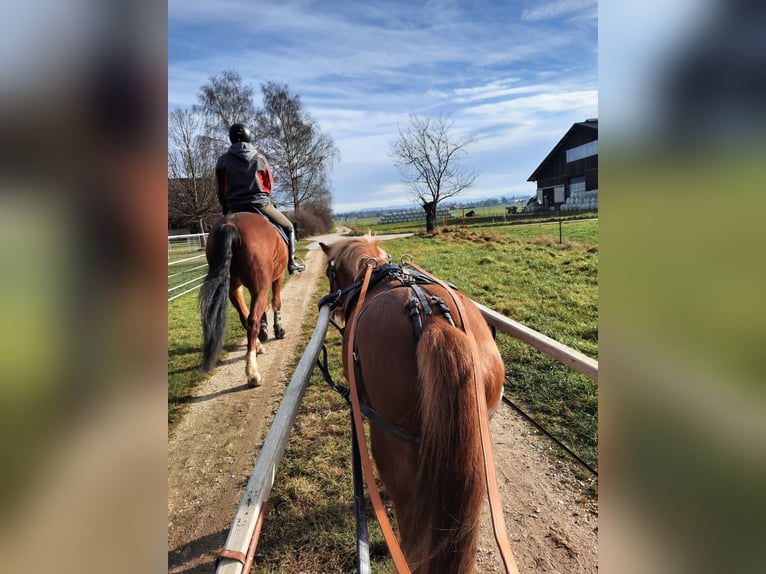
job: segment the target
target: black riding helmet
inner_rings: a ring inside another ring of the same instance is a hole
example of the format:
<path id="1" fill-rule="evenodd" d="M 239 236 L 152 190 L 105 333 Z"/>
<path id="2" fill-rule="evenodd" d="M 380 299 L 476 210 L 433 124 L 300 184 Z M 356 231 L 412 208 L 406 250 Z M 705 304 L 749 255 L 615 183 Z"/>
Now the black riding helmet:
<path id="1" fill-rule="evenodd" d="M 251 132 L 244 124 L 240 123 L 235 123 L 230 127 L 229 134 L 230 139 L 231 143 L 246 142 L 250 143 L 252 140 Z"/>

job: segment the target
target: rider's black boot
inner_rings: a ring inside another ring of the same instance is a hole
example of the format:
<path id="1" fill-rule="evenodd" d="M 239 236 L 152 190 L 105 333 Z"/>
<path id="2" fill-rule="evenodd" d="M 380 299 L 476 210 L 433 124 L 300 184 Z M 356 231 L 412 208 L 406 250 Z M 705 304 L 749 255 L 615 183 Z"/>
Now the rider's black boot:
<path id="1" fill-rule="evenodd" d="M 295 262 L 295 245 L 296 241 L 294 228 L 289 230 L 288 237 L 289 256 L 288 265 L 288 271 L 290 275 L 297 271 L 300 272 L 304 271 L 306 267 L 305 264 Z"/>

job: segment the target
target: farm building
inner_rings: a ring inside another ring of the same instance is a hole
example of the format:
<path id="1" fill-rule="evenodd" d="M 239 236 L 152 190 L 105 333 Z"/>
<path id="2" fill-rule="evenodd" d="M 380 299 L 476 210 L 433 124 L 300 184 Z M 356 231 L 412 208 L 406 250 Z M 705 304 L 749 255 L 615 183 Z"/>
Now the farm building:
<path id="1" fill-rule="evenodd" d="M 598 119 L 588 119 L 574 124 L 554 147 L 528 179 L 531 182 L 537 182 L 537 201 L 539 208 L 546 210 L 559 209 L 563 211 L 598 209 Z"/>

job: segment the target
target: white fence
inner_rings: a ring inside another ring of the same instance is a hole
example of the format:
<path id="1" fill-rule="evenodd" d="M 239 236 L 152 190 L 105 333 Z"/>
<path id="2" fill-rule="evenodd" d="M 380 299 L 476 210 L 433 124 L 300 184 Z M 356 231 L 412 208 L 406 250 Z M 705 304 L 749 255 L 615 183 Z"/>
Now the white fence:
<path id="1" fill-rule="evenodd" d="M 208 234 L 189 234 L 185 235 L 168 236 L 168 302 L 195 291 L 200 288 L 206 274 L 207 265 L 204 250 Z M 185 289 L 181 292 L 176 292 L 181 289 Z"/>

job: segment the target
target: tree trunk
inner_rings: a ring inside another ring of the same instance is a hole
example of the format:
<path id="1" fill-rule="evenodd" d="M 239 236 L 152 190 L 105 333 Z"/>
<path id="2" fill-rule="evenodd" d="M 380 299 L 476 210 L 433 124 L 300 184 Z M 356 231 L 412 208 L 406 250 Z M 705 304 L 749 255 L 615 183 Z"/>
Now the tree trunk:
<path id="1" fill-rule="evenodd" d="M 427 233 L 435 233 L 436 209 L 436 202 L 432 201 L 423 203 L 422 205 L 426 213 L 426 229 Z"/>

